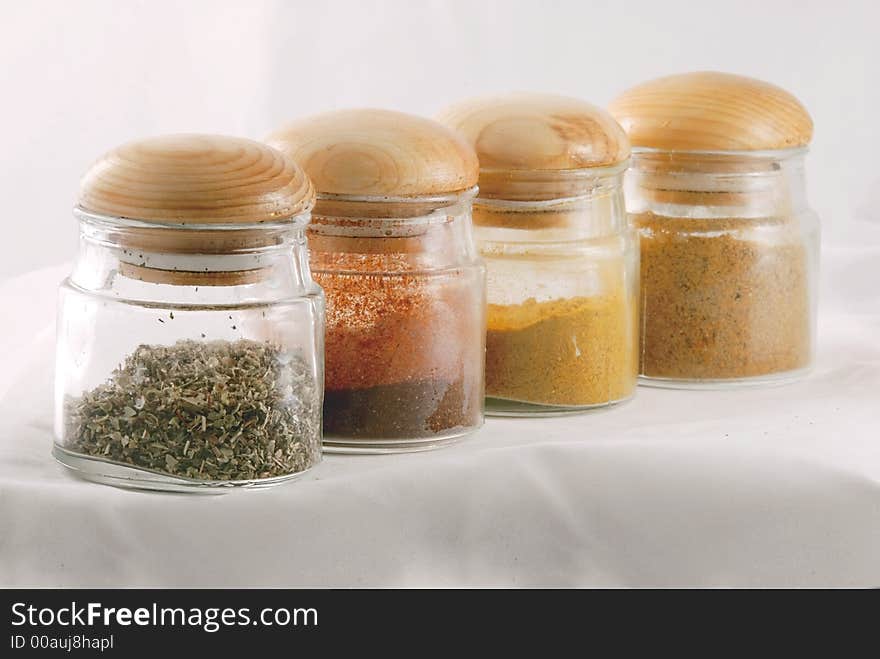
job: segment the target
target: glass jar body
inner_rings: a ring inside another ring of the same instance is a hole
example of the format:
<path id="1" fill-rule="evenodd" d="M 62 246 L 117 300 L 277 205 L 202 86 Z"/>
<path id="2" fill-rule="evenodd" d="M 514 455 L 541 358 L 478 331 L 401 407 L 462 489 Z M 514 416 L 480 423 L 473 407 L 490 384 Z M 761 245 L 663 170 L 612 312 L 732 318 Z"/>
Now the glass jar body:
<path id="1" fill-rule="evenodd" d="M 488 292 L 486 402 L 487 414 L 518 416 L 559 415 L 606 407 L 629 399 L 635 391 L 637 370 L 638 306 L 638 251 L 634 233 L 626 224 L 620 170 L 609 173 L 588 173 L 578 186 L 578 196 L 540 201 L 477 200 L 474 213 L 478 246 L 488 268 Z"/>
<path id="2" fill-rule="evenodd" d="M 469 196 L 429 201 L 383 201 L 378 207 L 366 210 L 369 200 L 356 201 L 321 212 L 321 202 L 309 230 L 312 272 L 327 296 L 326 368 L 324 418 L 325 449 L 333 452 L 392 452 L 436 448 L 475 431 L 483 422 L 484 335 L 485 321 L 485 270 L 473 245 Z"/>
<path id="3" fill-rule="evenodd" d="M 118 486 L 177 491 L 217 491 L 222 488 L 265 486 L 288 480 L 321 461 L 322 351 L 324 306 L 322 292 L 309 275 L 303 228 L 258 229 L 270 237 L 261 247 L 214 254 L 175 253 L 154 245 L 144 249 L 143 228 L 122 227 L 112 218 L 82 218 L 79 254 L 72 274 L 60 287 L 57 328 L 54 456 L 63 464 L 85 478 Z M 177 229 L 153 228 L 146 231 L 169 232 Z"/>
<path id="4" fill-rule="evenodd" d="M 643 383 L 658 386 L 702 388 L 785 383 L 802 377 L 812 365 L 815 341 L 820 221 L 805 202 L 802 151 L 759 154 L 670 154 L 647 152 L 635 155 L 627 197 L 633 225 L 639 233 L 641 257 L 641 296 L 640 378 Z"/>

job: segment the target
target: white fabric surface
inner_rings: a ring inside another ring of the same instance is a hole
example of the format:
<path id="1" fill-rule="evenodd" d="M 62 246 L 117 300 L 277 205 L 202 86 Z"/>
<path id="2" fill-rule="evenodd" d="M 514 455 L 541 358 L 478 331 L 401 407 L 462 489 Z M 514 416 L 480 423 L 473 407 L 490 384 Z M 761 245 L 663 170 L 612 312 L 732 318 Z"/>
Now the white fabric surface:
<path id="1" fill-rule="evenodd" d="M 880 303 L 877 290 L 880 249 L 876 225 L 864 221 L 858 231 L 875 237 L 860 247 L 825 249 L 818 366 L 806 381 L 785 387 L 723 392 L 689 392 L 640 388 L 635 400 L 610 411 L 557 419 L 490 420 L 468 441 L 438 452 L 382 457 L 328 457 L 305 478 L 275 489 L 214 496 L 193 496 L 127 491 L 80 481 L 68 475 L 50 458 L 54 290 L 66 267 L 36 271 L 0 284 L 3 317 L 0 351 L 0 584 L 8 586 L 431 586 L 484 585 L 733 586 L 880 585 L 880 434 L 877 429 L 880 385 Z"/>

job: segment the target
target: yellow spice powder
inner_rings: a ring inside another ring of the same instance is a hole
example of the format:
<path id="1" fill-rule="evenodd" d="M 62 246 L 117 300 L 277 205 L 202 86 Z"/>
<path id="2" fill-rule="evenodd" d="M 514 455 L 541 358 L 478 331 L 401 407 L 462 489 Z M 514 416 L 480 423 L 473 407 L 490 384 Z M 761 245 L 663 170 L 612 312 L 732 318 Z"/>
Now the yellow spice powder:
<path id="1" fill-rule="evenodd" d="M 487 326 L 486 392 L 489 397 L 536 404 L 579 407 L 605 404 L 629 398 L 635 385 L 637 373 L 636 344 L 635 301 L 621 293 L 538 302 L 533 297 L 517 305 L 488 304 Z"/>

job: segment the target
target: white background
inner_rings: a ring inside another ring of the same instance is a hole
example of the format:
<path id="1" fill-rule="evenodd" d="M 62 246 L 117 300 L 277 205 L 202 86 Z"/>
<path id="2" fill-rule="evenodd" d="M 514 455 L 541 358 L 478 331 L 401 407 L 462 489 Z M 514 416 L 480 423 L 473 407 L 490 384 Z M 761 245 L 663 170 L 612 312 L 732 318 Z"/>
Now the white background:
<path id="1" fill-rule="evenodd" d="M 593 585 L 858 585 L 880 585 L 880 288 L 880 170 L 877 166 L 880 95 L 880 2 L 616 0 L 612 2 L 332 2 L 0 1 L 0 188 L 5 230 L 0 252 L 0 586 Z M 378 105 L 429 115 L 464 96 L 517 89 L 566 93 L 604 104 L 626 87 L 657 75 L 714 68 L 777 82 L 803 100 L 817 123 L 809 164 L 809 197 L 824 222 L 818 363 L 810 378 L 788 387 L 717 392 L 684 392 L 641 388 L 633 401 L 608 412 L 556 419 L 491 420 L 470 440 L 438 452 L 374 458 L 331 457 L 291 486 L 221 497 L 189 497 L 125 491 L 77 481 L 50 460 L 55 288 L 67 269 L 75 247 L 75 224 L 70 212 L 80 175 L 102 152 L 127 139 L 173 131 L 223 132 L 259 138 L 287 119 L 336 107 Z"/>
<path id="2" fill-rule="evenodd" d="M 817 123 L 809 166 L 811 201 L 824 220 L 826 245 L 846 240 L 869 228 L 852 224 L 871 215 L 868 191 L 880 186 L 876 157 L 880 144 L 880 40 L 877 36 L 880 3 L 870 1 L 740 0 L 736 2 L 696 2 L 692 0 L 537 1 L 271 1 L 0 0 L 0 145 L 2 208 L 7 230 L 0 244 L 0 277 L 71 258 L 76 228 L 70 213 L 80 176 L 100 154 L 122 141 L 162 132 L 218 132 L 260 138 L 287 119 L 338 107 L 379 106 L 430 115 L 465 96 L 497 91 L 528 90 L 566 93 L 604 105 L 626 87 L 657 75 L 699 69 L 715 69 L 759 77 L 779 84 L 802 99 Z"/>

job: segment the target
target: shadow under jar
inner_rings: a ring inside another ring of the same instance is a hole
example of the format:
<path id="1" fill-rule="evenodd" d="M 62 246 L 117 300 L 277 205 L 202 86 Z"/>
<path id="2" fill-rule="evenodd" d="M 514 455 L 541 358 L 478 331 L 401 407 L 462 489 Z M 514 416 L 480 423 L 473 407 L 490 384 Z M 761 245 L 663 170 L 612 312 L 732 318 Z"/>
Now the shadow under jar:
<path id="1" fill-rule="evenodd" d="M 394 112 L 351 109 L 292 123 L 269 140 L 297 160 L 314 181 L 319 195 L 309 230 L 310 261 L 314 276 L 327 295 L 326 362 L 324 413 L 324 447 L 331 452 L 387 452 L 421 450 L 442 446 L 477 429 L 483 422 L 485 299 L 485 269 L 474 247 L 470 207 L 475 193 L 476 161 L 470 148 L 436 122 Z"/>
<path id="2" fill-rule="evenodd" d="M 458 131 L 475 146 L 480 162 L 480 194 L 474 205 L 475 237 L 487 267 L 488 307 L 486 373 L 486 414 L 504 416 L 551 416 L 607 407 L 629 399 L 634 394 L 637 377 L 637 313 L 638 251 L 634 233 L 627 223 L 622 185 L 629 154 L 627 135 L 605 111 L 577 99 L 539 94 L 514 94 L 465 101 L 446 110 L 440 120 Z"/>
<path id="3" fill-rule="evenodd" d="M 306 175 L 280 153 L 257 142 L 216 136 L 178 135 L 127 144 L 105 155 L 85 177 L 75 215 L 80 223 L 79 251 L 71 274 L 61 287 L 57 328 L 55 458 L 84 478 L 117 486 L 176 491 L 221 491 L 225 488 L 270 485 L 291 479 L 320 461 L 324 297 L 309 272 L 304 232 L 315 195 Z"/>
<path id="4" fill-rule="evenodd" d="M 819 219 L 806 203 L 803 162 L 813 125 L 802 106 L 783 90 L 759 81 L 724 74 L 702 73 L 663 78 L 632 89 L 616 101 L 611 110 L 628 130 L 633 141 L 633 164 L 627 180 L 627 203 L 641 242 L 641 305 L 640 378 L 647 385 L 699 388 L 788 383 L 809 371 L 814 354 L 819 240 Z"/>

